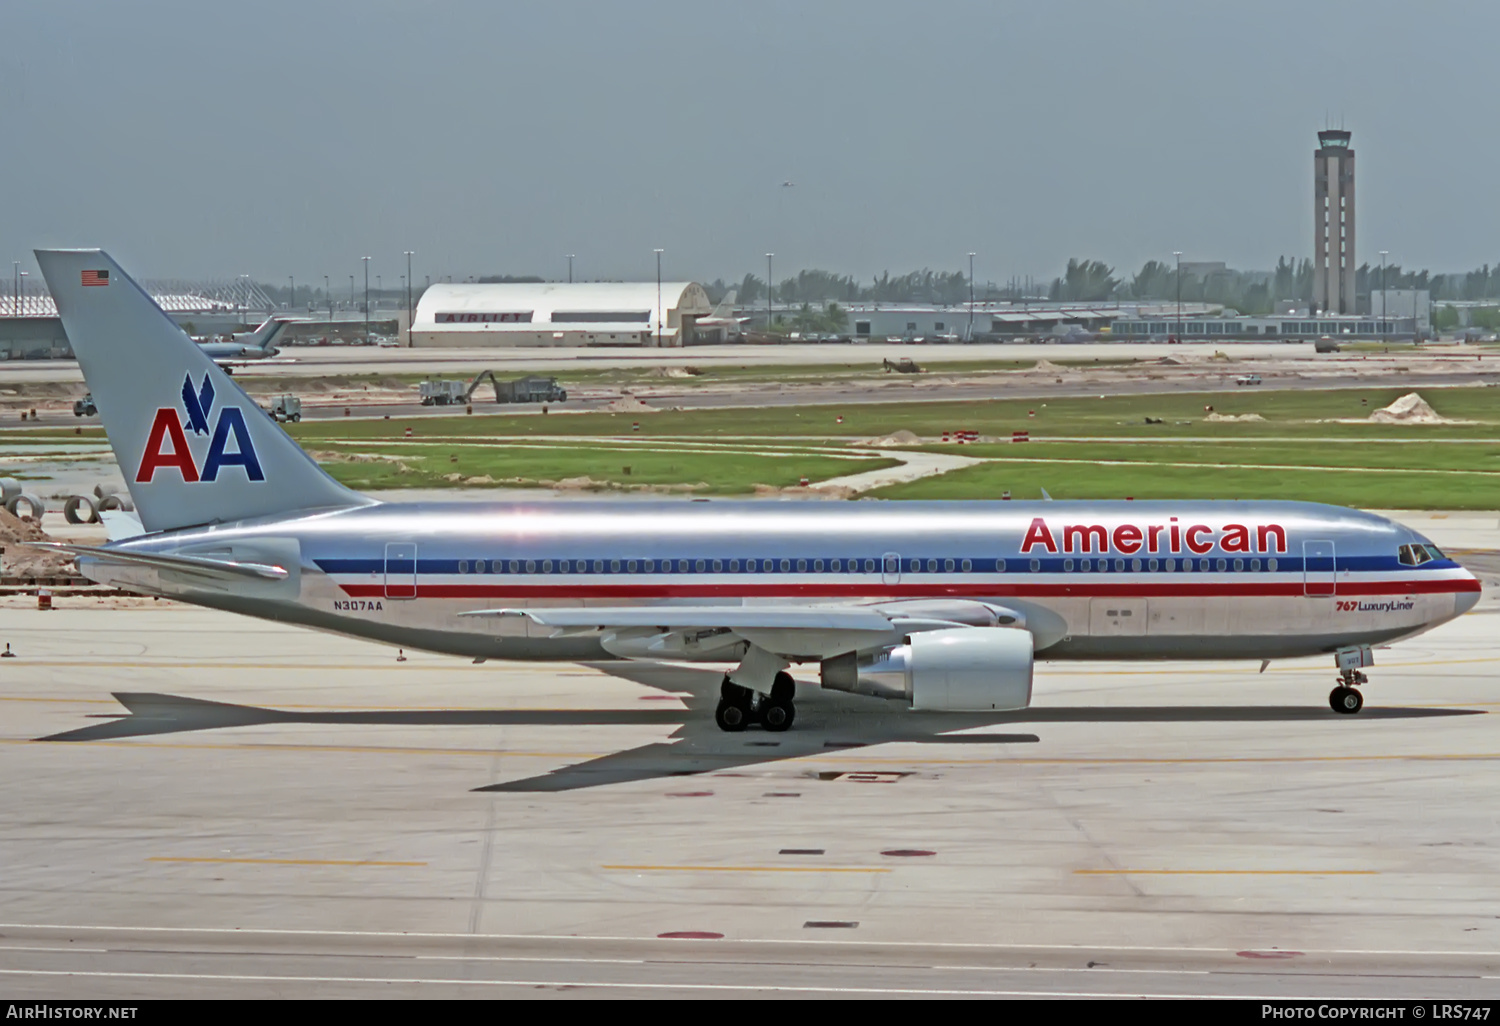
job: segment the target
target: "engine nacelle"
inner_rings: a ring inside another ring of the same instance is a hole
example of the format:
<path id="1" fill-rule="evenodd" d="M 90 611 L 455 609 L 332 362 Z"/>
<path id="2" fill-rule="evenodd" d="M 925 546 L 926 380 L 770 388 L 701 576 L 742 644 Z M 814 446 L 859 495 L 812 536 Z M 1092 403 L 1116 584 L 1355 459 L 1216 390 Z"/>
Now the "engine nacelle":
<path id="1" fill-rule="evenodd" d="M 1029 631 L 1001 628 L 955 628 L 913 634 L 906 643 L 865 654 L 848 653 L 822 662 L 821 684 L 825 688 L 909 702 L 914 710 L 947 711 L 1004 711 L 1024 709 L 1030 704 L 1033 675 L 1033 642 Z"/>

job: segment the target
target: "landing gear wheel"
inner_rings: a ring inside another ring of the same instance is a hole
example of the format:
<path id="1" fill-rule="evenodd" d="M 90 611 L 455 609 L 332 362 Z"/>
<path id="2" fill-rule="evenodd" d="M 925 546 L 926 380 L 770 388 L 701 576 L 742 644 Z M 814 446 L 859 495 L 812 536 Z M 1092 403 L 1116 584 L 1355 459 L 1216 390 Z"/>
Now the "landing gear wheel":
<path id="1" fill-rule="evenodd" d="M 739 732 L 745 729 L 750 719 L 748 707 L 744 704 L 721 699 L 716 708 L 715 717 L 716 722 L 720 729 L 726 732 Z"/>
<path id="2" fill-rule="evenodd" d="M 790 703 L 795 695 L 796 684 L 794 679 L 784 671 L 776 673 L 770 692 L 770 697 L 774 700 Z"/>
<path id="3" fill-rule="evenodd" d="M 765 730 L 772 732 L 782 732 L 791 728 L 795 718 L 795 707 L 791 701 L 784 701 L 772 698 L 763 705 L 760 711 L 761 722 Z"/>
<path id="4" fill-rule="evenodd" d="M 1362 694 L 1356 689 L 1340 685 L 1332 690 L 1329 697 L 1330 707 L 1336 712 L 1342 714 L 1355 714 L 1361 711 L 1363 704 Z"/>

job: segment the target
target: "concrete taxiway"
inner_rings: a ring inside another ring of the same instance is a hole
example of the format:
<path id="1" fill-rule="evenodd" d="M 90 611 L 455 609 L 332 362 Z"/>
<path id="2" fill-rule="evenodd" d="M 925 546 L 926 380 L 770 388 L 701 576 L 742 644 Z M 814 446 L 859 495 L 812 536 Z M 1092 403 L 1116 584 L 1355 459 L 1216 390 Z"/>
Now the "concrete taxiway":
<path id="1" fill-rule="evenodd" d="M 61 599 L 55 611 L 0 605 L 0 637 L 18 656 L 0 661 L 0 986 L 6 997 L 409 996 L 530 994 L 1199 995 L 1474 998 L 1500 996 L 1500 830 L 1493 809 L 1499 775 L 1496 604 L 1490 596 L 1469 616 L 1377 655 L 1364 714 L 1344 718 L 1328 710 L 1329 661 L 1252 664 L 1042 664 L 1033 710 L 999 717 L 917 716 L 883 703 L 804 688 L 793 732 L 722 734 L 712 724 L 715 671 L 632 664 L 482 664 L 407 652 L 150 600 Z"/>

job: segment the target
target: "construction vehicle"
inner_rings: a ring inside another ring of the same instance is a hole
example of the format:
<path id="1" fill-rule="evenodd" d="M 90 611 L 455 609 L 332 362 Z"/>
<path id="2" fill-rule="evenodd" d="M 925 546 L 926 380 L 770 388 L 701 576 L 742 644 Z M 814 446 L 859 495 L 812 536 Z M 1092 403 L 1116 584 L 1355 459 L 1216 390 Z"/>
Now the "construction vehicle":
<path id="1" fill-rule="evenodd" d="M 421 406 L 464 404 L 472 391 L 460 381 L 434 380 L 420 382 Z"/>
<path id="2" fill-rule="evenodd" d="M 922 370 L 911 358 L 903 357 L 896 361 L 888 359 L 883 360 L 883 367 L 888 372 L 894 371 L 900 373 L 922 373 Z"/>
<path id="3" fill-rule="evenodd" d="M 80 399 L 75 401 L 73 405 L 73 411 L 74 415 L 79 417 L 86 416 L 91 416 L 97 414 L 97 409 L 94 403 L 91 393 L 87 393 Z"/>
<path id="4" fill-rule="evenodd" d="M 467 384 L 460 381 L 436 380 L 420 382 L 421 405 L 466 405 L 472 402 L 475 393 L 486 380 L 493 387 L 496 403 L 559 402 L 567 401 L 567 394 L 554 377 L 530 376 L 503 382 L 497 379 L 492 371 L 484 370 Z"/>
<path id="5" fill-rule="evenodd" d="M 281 394 L 273 397 L 270 406 L 266 408 L 266 412 L 276 421 L 281 423 L 290 422 L 298 422 L 302 419 L 300 398 L 290 394 Z"/>

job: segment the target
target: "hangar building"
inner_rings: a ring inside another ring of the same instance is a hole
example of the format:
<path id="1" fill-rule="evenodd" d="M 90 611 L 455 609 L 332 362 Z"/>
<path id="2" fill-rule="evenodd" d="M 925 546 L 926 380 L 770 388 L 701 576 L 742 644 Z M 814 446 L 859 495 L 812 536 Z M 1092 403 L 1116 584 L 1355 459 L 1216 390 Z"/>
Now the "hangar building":
<path id="1" fill-rule="evenodd" d="M 647 283 L 596 282 L 592 283 L 515 283 L 493 284 L 436 283 L 426 289 L 417 305 L 410 333 L 412 347 L 655 346 L 671 347 L 694 344 L 695 322 L 713 311 L 702 285 L 691 282 L 677 282 Z"/>

